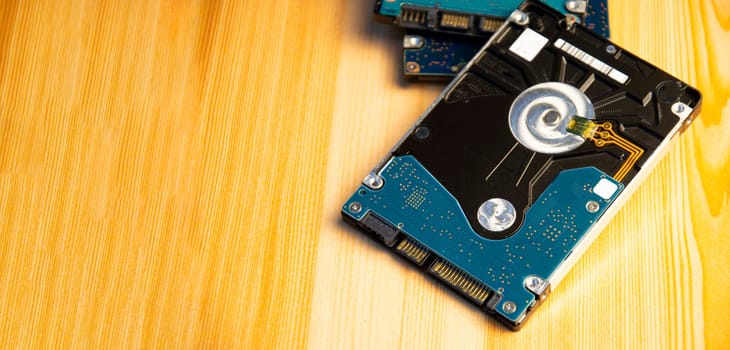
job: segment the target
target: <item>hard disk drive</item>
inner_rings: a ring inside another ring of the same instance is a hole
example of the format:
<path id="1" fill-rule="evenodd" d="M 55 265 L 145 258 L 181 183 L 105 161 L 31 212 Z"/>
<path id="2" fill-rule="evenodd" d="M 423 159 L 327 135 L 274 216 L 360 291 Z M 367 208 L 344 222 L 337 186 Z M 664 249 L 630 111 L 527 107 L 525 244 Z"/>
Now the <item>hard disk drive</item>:
<path id="1" fill-rule="evenodd" d="M 526 1 L 516 10 L 372 172 L 341 209 L 344 219 L 379 238 L 382 242 L 511 328 L 517 330 L 550 293 L 662 155 L 672 138 L 685 129 L 700 112 L 700 92 L 586 28 L 571 15 L 566 16 L 538 1 Z"/>

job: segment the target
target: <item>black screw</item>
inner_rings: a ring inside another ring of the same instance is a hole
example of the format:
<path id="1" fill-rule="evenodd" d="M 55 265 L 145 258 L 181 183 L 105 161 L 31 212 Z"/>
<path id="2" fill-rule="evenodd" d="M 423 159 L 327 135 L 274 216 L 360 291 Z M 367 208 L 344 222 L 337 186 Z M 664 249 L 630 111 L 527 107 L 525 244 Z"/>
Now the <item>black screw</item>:
<path id="1" fill-rule="evenodd" d="M 424 126 L 420 126 L 415 129 L 414 134 L 414 135 L 417 139 L 422 141 L 423 140 L 427 139 L 430 135 L 430 130 L 428 127 Z"/>

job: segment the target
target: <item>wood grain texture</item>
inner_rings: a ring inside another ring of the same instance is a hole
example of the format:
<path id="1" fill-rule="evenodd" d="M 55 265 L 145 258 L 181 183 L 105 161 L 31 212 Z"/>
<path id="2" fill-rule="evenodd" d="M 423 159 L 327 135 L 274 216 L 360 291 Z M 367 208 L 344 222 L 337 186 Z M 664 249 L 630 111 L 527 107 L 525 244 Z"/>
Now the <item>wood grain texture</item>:
<path id="1" fill-rule="evenodd" d="M 372 1 L 4 1 L 0 3 L 0 348 L 498 348 L 705 348 L 730 349 L 730 306 L 726 301 L 730 286 L 730 174 L 730 3 L 723 0 L 610 0 L 613 41 L 703 90 L 705 101 L 701 118 L 673 144 L 666 157 L 523 330 L 512 334 L 341 221 L 338 210 L 366 172 L 386 153 L 442 89 L 442 85 L 406 84 L 399 77 L 400 33 L 371 19 Z"/>

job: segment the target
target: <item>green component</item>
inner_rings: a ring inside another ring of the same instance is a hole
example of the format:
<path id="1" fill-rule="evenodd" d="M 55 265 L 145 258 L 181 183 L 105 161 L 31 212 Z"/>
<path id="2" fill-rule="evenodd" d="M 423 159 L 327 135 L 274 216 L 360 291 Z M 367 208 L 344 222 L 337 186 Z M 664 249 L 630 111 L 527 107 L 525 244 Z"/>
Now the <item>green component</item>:
<path id="1" fill-rule="evenodd" d="M 587 139 L 591 137 L 594 133 L 596 129 L 596 124 L 590 119 L 578 116 L 574 116 L 567 126 L 566 130 L 569 132 Z"/>

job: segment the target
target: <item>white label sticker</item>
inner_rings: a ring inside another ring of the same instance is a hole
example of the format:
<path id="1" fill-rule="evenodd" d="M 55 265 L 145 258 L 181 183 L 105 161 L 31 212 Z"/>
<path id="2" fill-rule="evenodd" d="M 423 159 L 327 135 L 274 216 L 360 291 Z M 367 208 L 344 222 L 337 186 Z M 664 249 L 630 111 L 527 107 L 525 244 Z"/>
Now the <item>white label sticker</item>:
<path id="1" fill-rule="evenodd" d="M 609 180 L 604 178 L 603 178 L 593 187 L 593 193 L 606 200 L 610 199 L 615 193 L 618 189 L 618 185 L 617 185 Z"/>
<path id="2" fill-rule="evenodd" d="M 546 37 L 528 28 L 527 27 L 508 49 L 513 53 L 530 62 L 531 62 L 549 41 Z"/>
<path id="3" fill-rule="evenodd" d="M 626 74 L 612 67 L 600 60 L 562 39 L 555 40 L 554 46 L 593 68 L 610 77 L 621 84 L 625 84 L 629 78 Z"/>

